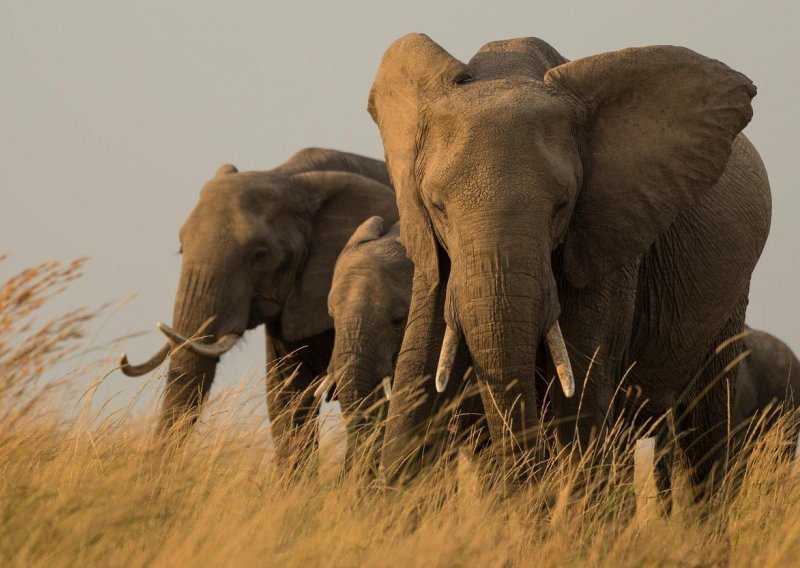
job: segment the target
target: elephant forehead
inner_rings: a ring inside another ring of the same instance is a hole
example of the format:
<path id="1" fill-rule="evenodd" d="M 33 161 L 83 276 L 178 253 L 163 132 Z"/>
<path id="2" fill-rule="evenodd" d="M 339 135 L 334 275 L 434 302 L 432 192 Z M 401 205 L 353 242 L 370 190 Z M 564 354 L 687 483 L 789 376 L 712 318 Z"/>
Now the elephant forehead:
<path id="1" fill-rule="evenodd" d="M 424 142 L 436 142 L 450 145 L 487 143 L 495 144 L 499 141 L 518 142 L 527 141 L 533 136 L 544 138 L 562 137 L 570 139 L 573 120 L 573 106 L 568 99 L 551 88 L 538 81 L 520 78 L 472 82 L 455 89 L 431 102 L 424 113 Z"/>
<path id="2" fill-rule="evenodd" d="M 231 174 L 221 178 L 215 178 L 204 186 L 198 202 L 180 230 L 182 240 L 188 237 L 196 240 L 205 237 L 215 239 L 224 234 L 228 238 L 232 237 L 241 242 L 251 239 L 268 225 L 274 224 L 284 218 L 289 208 L 285 194 L 276 183 L 271 184 L 272 179 L 261 176 L 250 176 L 246 174 Z"/>
<path id="3" fill-rule="evenodd" d="M 495 183 L 502 178 L 547 181 L 556 181 L 559 186 L 574 183 L 574 172 L 579 163 L 573 105 L 569 100 L 537 81 L 513 78 L 493 81 L 482 81 L 466 85 L 438 99 L 425 112 L 425 126 L 420 142 L 422 159 L 418 163 L 417 176 L 427 184 L 437 184 L 443 187 Z"/>
<path id="4" fill-rule="evenodd" d="M 413 267 L 410 260 L 394 251 L 388 251 L 383 247 L 367 247 L 363 245 L 356 249 L 343 252 L 337 261 L 332 288 L 332 297 L 341 300 L 345 298 L 353 298 L 369 302 L 371 298 L 378 298 L 394 294 L 397 288 L 403 289 L 409 288 Z"/>

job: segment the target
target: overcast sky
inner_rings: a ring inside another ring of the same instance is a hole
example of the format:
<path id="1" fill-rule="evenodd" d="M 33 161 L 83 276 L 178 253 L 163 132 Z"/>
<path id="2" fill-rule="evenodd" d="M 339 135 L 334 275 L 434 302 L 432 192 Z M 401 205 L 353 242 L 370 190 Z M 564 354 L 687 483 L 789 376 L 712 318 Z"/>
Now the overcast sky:
<path id="1" fill-rule="evenodd" d="M 0 251 L 11 255 L 0 267 L 1 280 L 19 269 L 47 259 L 69 260 L 85 254 L 91 257 L 87 275 L 52 310 L 83 304 L 95 306 L 136 294 L 135 299 L 95 324 L 92 345 L 132 332 L 149 332 L 102 353 L 125 351 L 138 361 L 160 346 L 163 338 L 153 327 L 157 320 L 170 321 L 180 265 L 177 230 L 196 202 L 201 187 L 220 164 L 230 162 L 242 169 L 270 169 L 304 146 L 322 146 L 383 157 L 378 131 L 365 110 L 368 91 L 383 52 L 394 39 L 408 32 L 424 32 L 464 62 L 488 41 L 524 36 L 540 36 L 570 59 L 625 47 L 658 44 L 682 45 L 718 59 L 749 76 L 758 87 L 753 121 L 746 131 L 765 161 L 772 186 L 774 213 L 770 238 L 753 280 L 748 321 L 781 337 L 800 353 L 797 244 L 800 240 L 798 191 L 800 112 L 800 2 L 707 2 L 603 1 L 586 7 L 576 2 L 420 1 L 384 2 L 267 2 L 71 1 L 45 2 L 4 0 L 0 9 Z M 263 332 L 249 332 L 245 346 L 224 359 L 212 395 L 262 371 Z M 140 383 L 115 372 L 100 387 L 101 399 L 117 394 L 113 406 L 129 402 Z"/>

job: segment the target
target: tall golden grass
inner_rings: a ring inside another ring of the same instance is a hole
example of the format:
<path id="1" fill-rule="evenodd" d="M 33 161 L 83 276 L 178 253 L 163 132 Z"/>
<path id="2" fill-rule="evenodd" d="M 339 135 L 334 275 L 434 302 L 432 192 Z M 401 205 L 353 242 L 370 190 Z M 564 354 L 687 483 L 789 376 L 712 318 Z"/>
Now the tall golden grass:
<path id="1" fill-rule="evenodd" d="M 339 478 L 337 439 L 323 445 L 321 466 L 306 465 L 290 476 L 271 461 L 268 426 L 263 417 L 243 411 L 242 397 L 231 397 L 206 409 L 201 426 L 180 446 L 166 445 L 153 437 L 151 422 L 131 411 L 96 420 L 91 412 L 70 418 L 53 401 L 52 394 L 69 382 L 41 384 L 38 379 L 58 360 L 78 348 L 90 310 L 76 310 L 36 328 L 33 318 L 49 297 L 80 274 L 81 262 L 65 266 L 50 262 L 11 278 L 0 291 L 0 562 L 4 566 L 189 566 L 193 565 L 382 566 L 559 566 L 576 564 L 619 566 L 682 565 L 784 566 L 800 564 L 800 480 L 786 447 L 791 416 L 783 419 L 775 429 L 755 441 L 739 491 L 725 490 L 715 507 L 686 507 L 670 517 L 645 518 L 634 511 L 636 498 L 630 476 L 621 472 L 589 491 L 569 491 L 581 465 L 554 459 L 546 464 L 541 480 L 511 492 L 484 479 L 485 468 L 454 457 L 405 487 L 386 487 L 355 474 Z"/>

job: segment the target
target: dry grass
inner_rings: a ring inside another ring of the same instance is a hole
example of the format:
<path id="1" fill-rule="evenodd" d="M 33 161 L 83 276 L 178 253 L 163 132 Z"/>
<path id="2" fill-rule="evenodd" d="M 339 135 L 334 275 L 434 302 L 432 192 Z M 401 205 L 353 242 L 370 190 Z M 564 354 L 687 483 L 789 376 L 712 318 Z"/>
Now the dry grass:
<path id="1" fill-rule="evenodd" d="M 510 494 L 486 483 L 469 463 L 455 459 L 404 489 L 368 485 L 355 476 L 338 480 L 330 443 L 323 449 L 323 467 L 302 469 L 291 481 L 271 463 L 267 427 L 262 418 L 243 415 L 236 397 L 207 410 L 203 424 L 181 448 L 161 446 L 151 437 L 151 424 L 127 411 L 98 422 L 87 413 L 70 420 L 52 403 L 54 389 L 37 384 L 37 379 L 56 360 L 79 345 L 80 330 L 90 313 L 77 311 L 37 329 L 28 323 L 51 293 L 78 274 L 80 264 L 66 267 L 48 263 L 10 280 L 0 292 L 0 550 L 2 566 L 164 565 L 417 566 L 490 565 L 516 566 L 580 564 L 618 566 L 681 565 L 790 565 L 800 563 L 800 481 L 784 448 L 786 437 L 779 428 L 757 442 L 740 491 L 710 511 L 687 509 L 669 519 L 659 518 L 645 522 L 635 516 L 633 488 L 626 475 L 597 489 L 592 498 L 566 497 L 565 481 L 574 477 L 576 467 L 550 462 L 540 482 Z"/>

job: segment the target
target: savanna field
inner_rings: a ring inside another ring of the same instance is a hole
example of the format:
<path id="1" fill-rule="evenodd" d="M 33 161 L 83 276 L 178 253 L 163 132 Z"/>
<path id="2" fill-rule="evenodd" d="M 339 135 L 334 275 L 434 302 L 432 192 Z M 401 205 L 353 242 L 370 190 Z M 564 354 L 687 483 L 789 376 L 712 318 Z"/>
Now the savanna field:
<path id="1" fill-rule="evenodd" d="M 105 401 L 92 397 L 98 383 L 113 378 L 98 374 L 88 392 L 75 390 L 92 366 L 55 380 L 41 381 L 56 363 L 86 348 L 85 328 L 95 314 L 81 308 L 48 322 L 36 316 L 49 299 L 66 286 L 80 286 L 81 261 L 71 264 L 46 263 L 10 277 L 0 289 L 0 563 L 4 566 L 271 565 L 302 566 L 455 566 L 674 565 L 787 566 L 800 564 L 800 473 L 786 449 L 791 415 L 753 445 L 738 492 L 729 478 L 715 503 L 697 506 L 677 505 L 670 518 L 657 514 L 658 502 L 648 484 L 635 483 L 616 454 L 610 461 L 616 468 L 605 482 L 582 490 L 571 490 L 584 471 L 577 461 L 548 459 L 537 482 L 516 490 L 483 475 L 481 465 L 457 455 L 412 484 L 402 487 L 384 486 L 357 473 L 339 477 L 343 430 L 338 427 L 324 435 L 320 455 L 291 475 L 276 468 L 271 459 L 269 425 L 262 408 L 246 402 L 264 391 L 256 377 L 238 395 L 213 397 L 200 425 L 182 445 L 160 443 L 154 434 L 154 415 L 136 411 L 103 412 Z M 156 374 L 142 389 L 159 389 L 164 377 Z"/>

